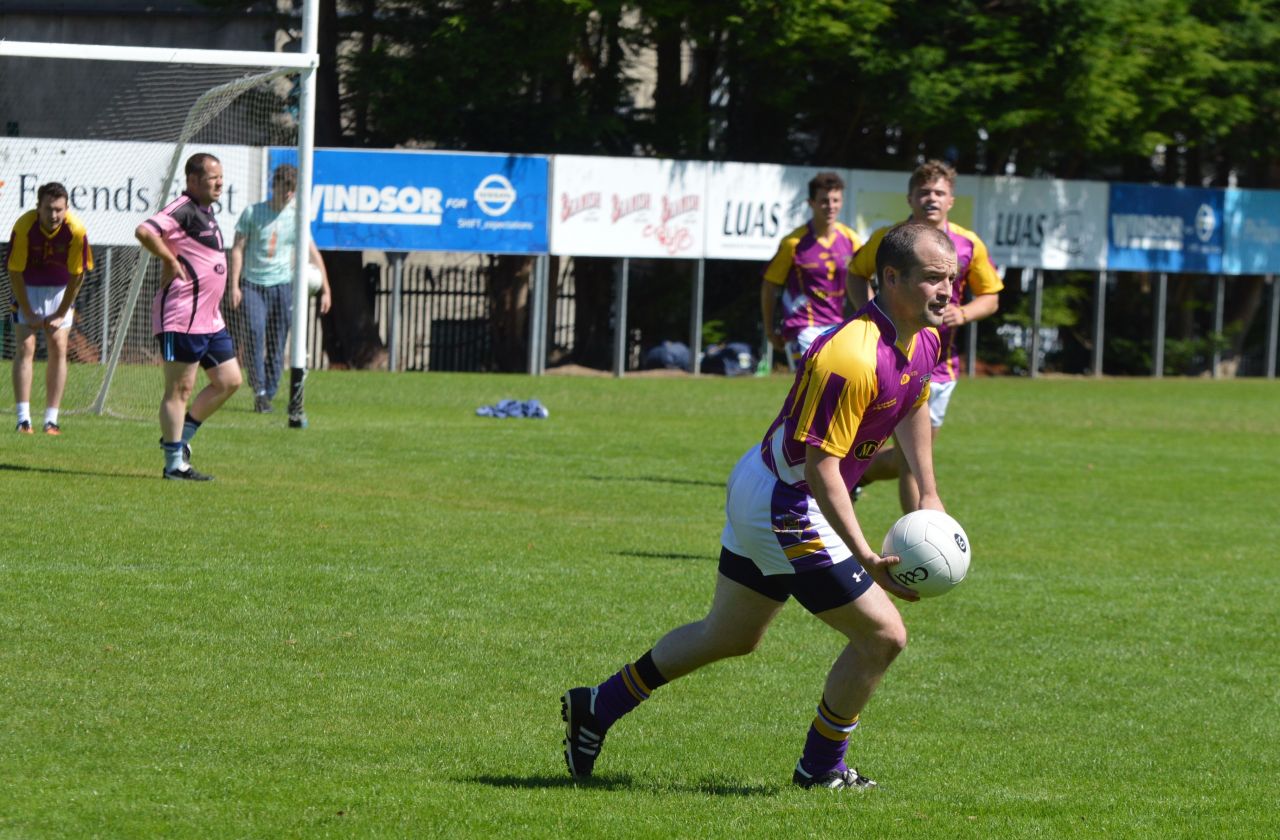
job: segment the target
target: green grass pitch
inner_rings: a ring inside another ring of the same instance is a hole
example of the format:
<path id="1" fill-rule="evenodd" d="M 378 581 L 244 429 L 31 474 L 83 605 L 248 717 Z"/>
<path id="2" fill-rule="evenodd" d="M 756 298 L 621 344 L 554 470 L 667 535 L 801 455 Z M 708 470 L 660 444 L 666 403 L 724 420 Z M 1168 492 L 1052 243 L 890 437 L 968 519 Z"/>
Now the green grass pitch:
<path id="1" fill-rule="evenodd" d="M 597 682 L 645 651 L 665 629 L 704 615 L 715 574 L 725 478 L 736 458 L 762 435 L 790 384 L 787 379 L 629 379 L 317 372 L 308 381 L 309 430 L 296 432 L 240 403 L 210 421 L 195 440 L 195 464 L 218 477 L 208 486 L 162 482 L 156 424 L 67 415 L 62 438 L 0 436 L 6 531 L 0 552 L 0 838 L 135 837 L 548 837 L 1273 838 L 1280 835 L 1280 500 L 1280 385 L 1267 381 L 994 379 L 962 382 L 936 450 L 941 495 L 975 546 L 970 579 L 944 598 L 902 607 L 912 639 L 865 713 L 850 754 L 883 788 L 862 796 L 793 789 L 788 782 L 839 638 L 791 603 L 755 655 L 718 664 L 668 686 L 611 731 L 593 782 L 574 785 L 563 768 L 558 697 L 567 686 Z M 896 517 L 896 491 L 885 483 L 869 489 L 856 509 L 874 544 Z M 480 419 L 473 409 L 505 397 L 540 399 L 552 412 L 548 421 Z"/>

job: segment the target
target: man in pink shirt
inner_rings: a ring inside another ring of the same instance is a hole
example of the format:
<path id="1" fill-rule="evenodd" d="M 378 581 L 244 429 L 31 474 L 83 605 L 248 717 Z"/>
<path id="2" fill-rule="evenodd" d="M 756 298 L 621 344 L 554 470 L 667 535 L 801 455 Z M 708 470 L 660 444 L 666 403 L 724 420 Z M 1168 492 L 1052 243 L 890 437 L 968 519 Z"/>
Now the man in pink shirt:
<path id="1" fill-rule="evenodd" d="M 227 262 L 222 235 L 211 208 L 224 189 L 221 162 L 211 154 L 197 153 L 185 163 L 186 189 L 180 196 L 136 228 L 135 235 L 144 248 L 163 262 L 161 283 L 152 304 L 152 327 L 159 343 L 164 364 L 165 389 L 160 408 L 161 444 L 165 459 L 163 479 L 205 481 L 213 477 L 197 471 L 189 464 L 190 442 L 202 424 L 240 387 L 242 377 L 231 338 L 219 309 L 227 281 Z M 209 383 L 191 400 L 197 376 L 197 366 L 204 368 Z"/>

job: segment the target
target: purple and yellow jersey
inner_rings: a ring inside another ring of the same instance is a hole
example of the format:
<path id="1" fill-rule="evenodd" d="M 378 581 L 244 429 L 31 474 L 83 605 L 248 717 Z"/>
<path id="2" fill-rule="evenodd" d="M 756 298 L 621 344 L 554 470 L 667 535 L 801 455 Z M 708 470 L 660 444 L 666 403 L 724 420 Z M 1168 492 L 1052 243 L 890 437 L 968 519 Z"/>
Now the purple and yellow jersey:
<path id="1" fill-rule="evenodd" d="M 764 280 L 783 287 L 782 302 L 782 336 L 791 341 L 806 327 L 835 325 L 843 322 L 848 266 L 860 244 L 857 234 L 846 225 L 836 222 L 825 239 L 815 237 L 811 222 L 796 229 L 783 238 L 775 255 L 764 272 Z"/>
<path id="2" fill-rule="evenodd" d="M 84 224 L 73 214 L 68 212 L 62 225 L 51 233 L 47 233 L 40 227 L 37 210 L 30 210 L 19 218 L 12 231 L 7 264 L 9 272 L 22 272 L 24 286 L 51 287 L 65 287 L 73 277 L 93 269 L 93 259 Z"/>
<path id="3" fill-rule="evenodd" d="M 168 286 L 157 291 L 152 304 L 152 327 L 154 333 L 173 332 L 196 334 L 212 334 L 226 328 L 219 308 L 227 283 L 227 263 L 222 236 L 211 208 L 200 207 L 190 193 L 184 193 L 144 223 L 162 237 L 182 267 L 182 271 Z"/>
<path id="4" fill-rule="evenodd" d="M 951 303 L 958 306 L 964 302 L 966 289 L 974 295 L 995 294 L 1003 289 L 1003 284 L 990 259 L 986 246 L 976 234 L 952 222 L 948 222 L 947 232 L 957 250 L 957 276 L 952 288 Z M 933 372 L 932 382 L 948 382 L 958 378 L 960 368 L 959 349 L 954 340 L 956 330 L 945 325 L 938 328 L 942 343 L 942 349 L 938 365 Z M 875 230 L 864 247 L 856 253 L 850 270 L 856 275 L 869 278 L 875 277 L 875 259 L 879 244 L 889 228 Z"/>
<path id="5" fill-rule="evenodd" d="M 928 401 L 930 375 L 937 363 L 940 341 L 937 331 L 929 327 L 899 345 L 893 323 L 874 299 L 842 326 L 818 337 L 805 355 L 783 407 L 761 443 L 761 458 L 779 481 L 807 494 L 809 490 L 804 474 L 807 444 L 841 459 L 841 473 L 850 491 L 864 474 L 874 455 L 909 410 Z"/>

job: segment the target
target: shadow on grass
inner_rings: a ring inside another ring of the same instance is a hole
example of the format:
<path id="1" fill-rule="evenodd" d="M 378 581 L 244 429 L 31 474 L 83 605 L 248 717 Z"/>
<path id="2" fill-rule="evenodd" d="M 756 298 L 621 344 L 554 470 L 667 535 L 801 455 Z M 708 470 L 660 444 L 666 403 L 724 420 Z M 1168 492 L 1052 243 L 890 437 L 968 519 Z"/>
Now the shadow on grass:
<path id="1" fill-rule="evenodd" d="M 615 556 L 649 559 L 701 560 L 716 560 L 714 556 L 708 555 L 667 552 L 623 551 L 614 552 Z"/>
<path id="2" fill-rule="evenodd" d="M 692 486 L 705 486 L 723 489 L 725 485 L 725 480 L 714 481 L 706 480 L 673 478 L 656 476 L 625 476 L 621 475 L 607 476 L 592 475 L 584 477 L 589 480 L 600 481 L 633 482 L 645 482 Z"/>
<path id="3" fill-rule="evenodd" d="M 123 472 L 66 469 L 56 467 L 30 466 L 4 463 L 0 463 L 0 472 L 41 473 L 56 475 L 89 476 L 154 480 L 155 476 Z"/>
<path id="4" fill-rule="evenodd" d="M 585 790 L 618 791 L 661 793 L 686 793 L 730 797 L 776 796 L 779 792 L 779 786 L 742 784 L 715 778 L 706 778 L 697 782 L 680 782 L 660 784 L 637 782 L 627 774 L 596 776 L 586 779 L 575 779 L 558 774 L 554 775 L 520 776 L 474 776 L 462 780 L 499 788 L 526 789 L 550 789 L 579 788 Z"/>
<path id="5" fill-rule="evenodd" d="M 547 775 L 529 776 L 502 775 L 498 776 L 473 776 L 462 780 L 493 787 L 519 789 L 543 789 L 576 788 L 603 790 L 623 790 L 635 788 L 631 778 L 625 775 L 613 776 L 601 776 L 584 779 L 574 779 L 563 774 Z"/>

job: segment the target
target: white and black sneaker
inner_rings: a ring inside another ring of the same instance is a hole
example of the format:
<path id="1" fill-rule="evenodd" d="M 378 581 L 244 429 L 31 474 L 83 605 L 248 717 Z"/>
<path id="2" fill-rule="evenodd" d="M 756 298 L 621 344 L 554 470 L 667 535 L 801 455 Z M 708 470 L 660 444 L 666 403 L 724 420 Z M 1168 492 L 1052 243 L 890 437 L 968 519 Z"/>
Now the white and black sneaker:
<path id="1" fill-rule="evenodd" d="M 564 740 L 564 754 L 569 773 L 575 778 L 590 778 L 605 737 L 605 732 L 599 725 L 593 710 L 598 688 L 579 687 L 568 690 L 562 697 L 562 717 L 566 725 L 566 736 Z"/>
<path id="2" fill-rule="evenodd" d="M 876 782 L 860 774 L 856 768 L 850 768 L 842 770 L 833 770 L 823 774 L 817 775 L 810 774 L 804 770 L 802 764 L 798 762 L 792 778 L 793 784 L 806 789 L 811 788 L 844 789 L 848 788 L 865 790 L 877 788 Z"/>
<path id="3" fill-rule="evenodd" d="M 205 481 L 213 481 L 213 476 L 199 472 L 189 465 L 184 469 L 178 469 L 174 470 L 166 469 L 163 472 L 163 479 L 168 480 Z"/>

